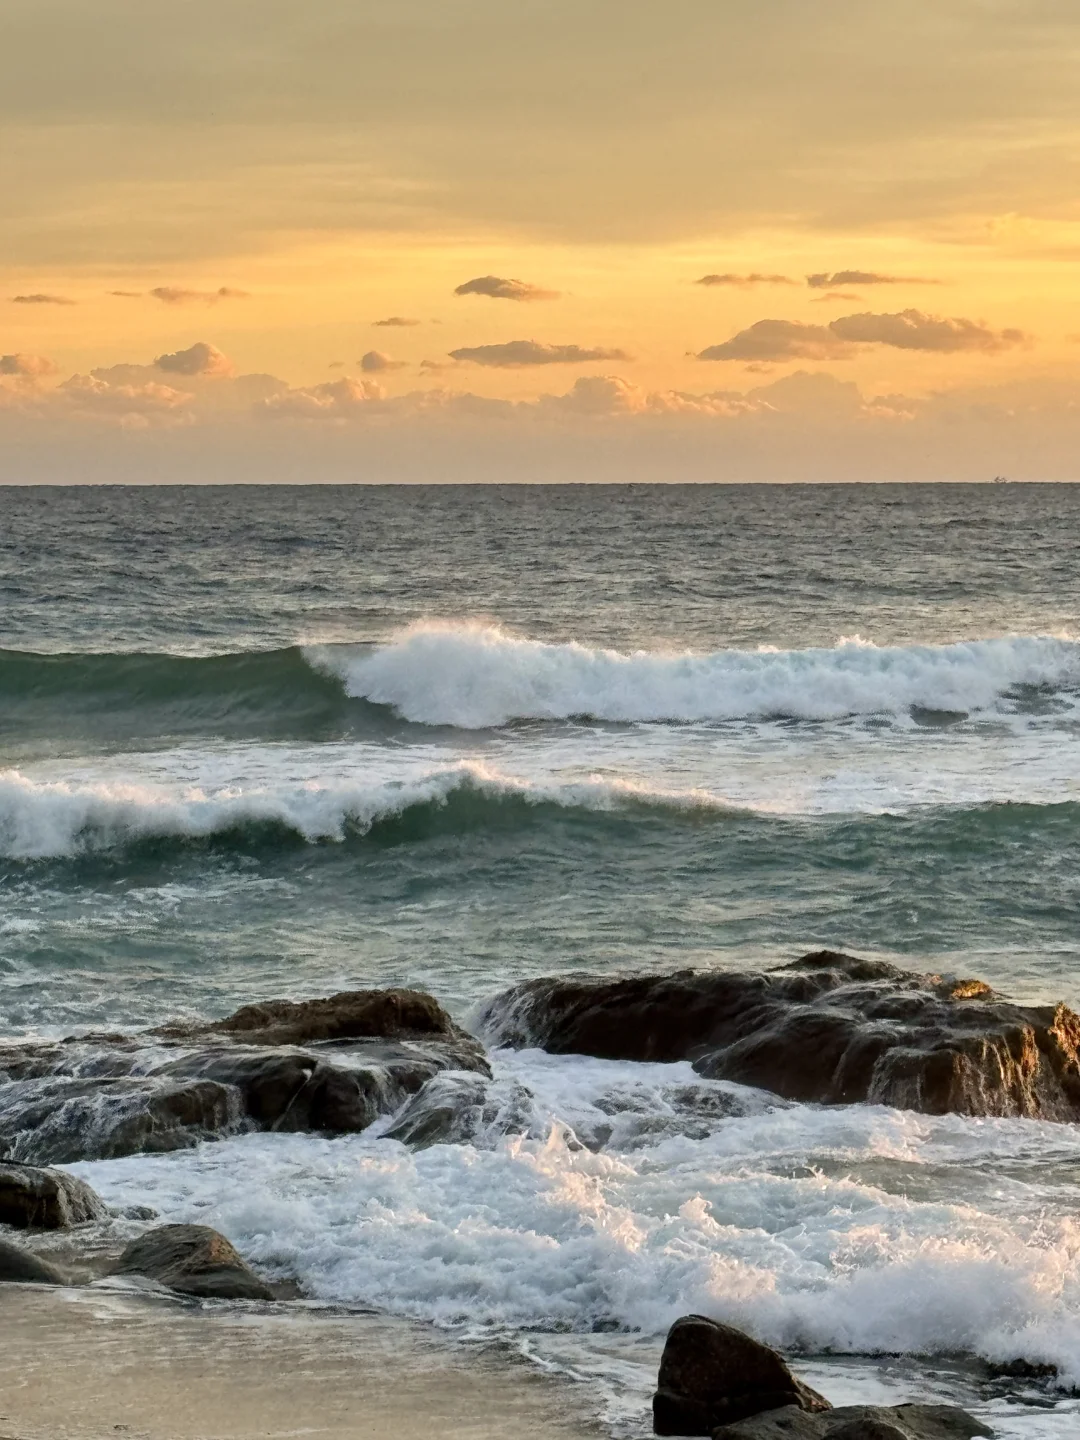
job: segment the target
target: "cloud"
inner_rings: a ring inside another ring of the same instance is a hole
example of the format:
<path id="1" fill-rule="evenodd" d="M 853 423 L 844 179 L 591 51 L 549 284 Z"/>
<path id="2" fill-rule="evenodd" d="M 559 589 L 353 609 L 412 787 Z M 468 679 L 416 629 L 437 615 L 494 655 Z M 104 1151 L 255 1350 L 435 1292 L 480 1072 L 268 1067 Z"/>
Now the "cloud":
<path id="1" fill-rule="evenodd" d="M 806 282 L 811 288 L 824 289 L 847 286 L 896 285 L 900 284 L 929 285 L 941 284 L 939 280 L 922 277 L 900 276 L 857 270 L 842 270 L 834 272 L 824 272 L 807 275 Z"/>
<path id="2" fill-rule="evenodd" d="M 393 315 L 389 317 L 372 322 L 375 327 L 391 327 L 395 328 L 412 327 L 420 325 L 422 322 L 417 319 Z"/>
<path id="3" fill-rule="evenodd" d="M 863 344 L 880 344 L 901 349 L 949 353 L 961 351 L 996 352 L 1025 342 L 1028 337 L 1018 329 L 993 330 L 983 322 L 959 317 L 950 318 L 928 315 L 915 309 L 907 309 L 898 313 L 886 314 L 863 313 L 834 319 L 828 327 L 842 340 Z"/>
<path id="4" fill-rule="evenodd" d="M 488 275 L 474 278 L 456 287 L 453 294 L 460 296 L 473 295 L 524 302 L 557 299 L 560 292 L 547 290 L 520 280 Z"/>
<path id="5" fill-rule="evenodd" d="M 703 360 L 756 362 L 795 359 L 812 359 L 843 358 L 853 353 L 853 346 L 841 339 L 829 326 L 777 319 L 762 319 L 720 344 L 711 346 L 698 353 L 697 358 Z"/>
<path id="6" fill-rule="evenodd" d="M 439 372 L 458 368 L 459 362 L 454 360 L 439 360 L 425 359 L 420 362 L 420 369 L 424 371 L 435 372 Z"/>
<path id="7" fill-rule="evenodd" d="M 851 292 L 835 291 L 829 291 L 823 294 L 812 297 L 811 303 L 827 303 L 831 302 L 858 303 L 861 297 Z"/>
<path id="8" fill-rule="evenodd" d="M 43 356 L 21 352 L 12 354 L 0 355 L 0 375 L 29 379 L 33 379 L 56 373 L 57 367 L 52 361 Z"/>
<path id="9" fill-rule="evenodd" d="M 706 274 L 693 283 L 706 287 L 723 286 L 749 288 L 762 284 L 785 285 L 794 285 L 799 283 L 787 275 L 751 272 L 746 274 L 728 273 Z"/>
<path id="10" fill-rule="evenodd" d="M 517 340 L 503 343 L 460 348 L 449 352 L 453 359 L 475 363 L 483 366 L 513 368 L 545 364 L 573 364 L 600 361 L 628 361 L 633 358 L 622 350 L 605 348 L 584 348 L 574 344 L 548 345 L 531 340 Z"/>
<path id="11" fill-rule="evenodd" d="M 307 388 L 288 390 L 264 400 L 259 408 L 263 414 L 276 418 L 310 420 L 343 420 L 355 418 L 359 412 L 385 397 L 385 393 L 376 382 L 344 377 L 338 380 Z"/>
<path id="12" fill-rule="evenodd" d="M 373 350 L 365 353 L 358 363 L 362 371 L 366 373 L 375 373 L 386 372 L 406 367 L 407 362 L 395 360 L 381 351 Z"/>
<path id="13" fill-rule="evenodd" d="M 125 290 L 113 290 L 108 292 L 109 295 L 120 298 L 142 298 L 142 292 L 136 292 Z"/>
<path id="14" fill-rule="evenodd" d="M 194 418 L 185 411 L 194 399 L 190 393 L 153 381 L 142 384 L 115 384 L 99 376 L 76 374 L 57 388 L 56 397 L 72 412 L 82 418 L 99 420 L 128 429 L 141 429 L 190 423 Z"/>
<path id="15" fill-rule="evenodd" d="M 54 305 L 69 306 L 78 303 L 67 297 L 45 293 L 30 293 L 16 295 L 12 297 L 11 303 L 26 305 Z"/>
<path id="16" fill-rule="evenodd" d="M 153 364 L 160 370 L 173 374 L 191 377 L 196 376 L 230 376 L 235 372 L 232 363 L 216 346 L 199 341 L 187 349 L 157 356 Z"/>
<path id="17" fill-rule="evenodd" d="M 239 289 L 223 286 L 215 291 L 201 291 L 170 286 L 158 286 L 149 291 L 150 296 L 164 303 L 172 305 L 201 304 L 214 305 L 224 300 L 249 298 L 249 293 Z"/>
<path id="18" fill-rule="evenodd" d="M 1018 329 L 993 330 L 983 322 L 959 317 L 937 317 L 912 309 L 892 314 L 864 313 L 837 318 L 825 325 L 775 319 L 760 320 L 727 341 L 700 351 L 697 358 L 706 360 L 764 362 L 797 359 L 849 359 L 858 345 L 883 345 L 898 349 L 943 353 L 962 351 L 992 353 L 1026 342 L 1027 337 Z"/>

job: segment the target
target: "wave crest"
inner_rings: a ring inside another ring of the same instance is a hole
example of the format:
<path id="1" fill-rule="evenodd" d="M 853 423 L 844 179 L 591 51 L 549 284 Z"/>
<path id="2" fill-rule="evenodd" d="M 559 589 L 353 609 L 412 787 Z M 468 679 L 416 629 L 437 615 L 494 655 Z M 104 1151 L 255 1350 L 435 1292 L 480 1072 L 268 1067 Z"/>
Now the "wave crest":
<path id="1" fill-rule="evenodd" d="M 406 721 L 473 729 L 499 726 L 515 720 L 560 720 L 583 716 L 607 722 L 710 721 L 779 717 L 824 721 L 856 716 L 906 715 L 915 710 L 971 714 L 1013 710 L 1024 687 L 1069 695 L 1080 683 L 1080 644 L 1051 636 L 1016 637 L 933 645 L 878 647 L 853 637 L 834 647 L 784 651 L 723 649 L 709 653 L 621 652 L 571 643 L 549 643 L 518 637 L 491 625 L 423 622 L 386 644 L 366 652 L 328 647 L 305 652 L 315 667 L 339 675 L 349 696 L 390 707 Z"/>

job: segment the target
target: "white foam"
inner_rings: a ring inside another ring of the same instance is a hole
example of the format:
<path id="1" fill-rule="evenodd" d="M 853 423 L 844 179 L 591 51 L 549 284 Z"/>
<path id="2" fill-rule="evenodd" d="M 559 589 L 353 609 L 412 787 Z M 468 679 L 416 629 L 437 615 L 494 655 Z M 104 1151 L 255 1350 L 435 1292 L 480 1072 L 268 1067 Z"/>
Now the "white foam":
<path id="1" fill-rule="evenodd" d="M 1074 687 L 1080 680 L 1080 646 L 1070 640 L 1046 636 L 1001 638 L 946 644 L 879 648 L 853 637 L 833 647 L 786 651 L 726 649 L 707 654 L 638 651 L 630 654 L 576 644 L 551 644 L 512 635 L 498 626 L 430 621 L 415 625 L 375 651 L 309 649 L 309 661 L 340 675 L 350 696 L 389 706 L 410 722 L 473 728 L 501 726 L 514 719 L 564 719 L 583 715 L 606 721 L 714 721 L 773 716 L 826 720 L 855 715 L 905 715 L 914 708 L 972 714 L 1011 708 L 1001 700 L 1016 686 Z"/>
<path id="2" fill-rule="evenodd" d="M 877 1108 L 770 1107 L 757 1091 L 747 1094 L 748 1114 L 701 1125 L 670 1100 L 688 1086 L 708 1087 L 686 1066 L 635 1066 L 525 1053 L 497 1056 L 500 1076 L 529 1087 L 546 1128 L 477 1144 L 436 1145 L 417 1153 L 379 1137 L 247 1136 L 168 1156 L 145 1156 L 73 1167 L 114 1203 L 150 1203 L 168 1220 L 195 1220 L 221 1227 L 253 1261 L 276 1274 L 297 1276 L 308 1295 L 485 1331 L 589 1330 L 602 1321 L 658 1338 L 677 1315 L 695 1310 L 727 1319 L 776 1344 L 819 1351 L 937 1353 L 950 1350 L 1058 1363 L 1067 1382 L 1080 1382 L 1080 1232 L 1070 1178 L 1080 1157 L 1080 1128 L 1025 1122 L 933 1118 Z M 660 1116 L 653 1137 L 632 1124 L 597 1152 L 578 1140 L 600 1116 Z M 655 1373 L 652 1349 L 637 1381 L 645 1394 Z"/>
<path id="3" fill-rule="evenodd" d="M 482 764 L 465 762 L 419 772 L 406 779 L 337 780 L 223 785 L 217 788 L 153 781 L 35 779 L 16 770 L 0 771 L 0 855 L 16 859 L 55 857 L 108 848 L 150 837 L 205 837 L 256 823 L 278 823 L 309 841 L 343 841 L 349 833 L 364 833 L 374 824 L 422 804 L 446 805 L 456 793 L 471 792 L 495 801 L 516 798 L 523 802 L 608 811 L 633 802 L 686 810 L 731 808 L 723 798 L 701 789 L 685 790 L 657 788 L 617 778 L 596 777 L 547 783 L 502 774 Z"/>

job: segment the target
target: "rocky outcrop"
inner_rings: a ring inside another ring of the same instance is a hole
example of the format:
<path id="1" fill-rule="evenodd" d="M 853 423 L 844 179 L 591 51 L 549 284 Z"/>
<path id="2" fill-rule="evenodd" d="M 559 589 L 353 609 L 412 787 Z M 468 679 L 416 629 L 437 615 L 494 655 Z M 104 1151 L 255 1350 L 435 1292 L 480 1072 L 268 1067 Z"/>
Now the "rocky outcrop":
<path id="1" fill-rule="evenodd" d="M 510 988 L 487 1006 L 482 1024 L 495 1043 L 539 1046 L 555 1053 L 581 1053 L 601 1058 L 649 1061 L 690 1060 L 701 1075 L 768 1089 L 790 1100 L 826 1103 L 879 1103 L 936 1114 L 951 1112 L 983 1116 L 1022 1116 L 1061 1121 L 1080 1120 L 1080 1017 L 1065 1006 L 1021 1006 L 999 996 L 982 982 L 909 972 L 889 964 L 822 950 L 781 968 L 762 972 L 690 971 L 612 979 L 537 979 Z"/>
<path id="2" fill-rule="evenodd" d="M 0 1237 L 0 1282 L 30 1283 L 52 1285 L 62 1285 L 66 1283 L 64 1278 L 55 1267 L 21 1246 Z"/>
<path id="3" fill-rule="evenodd" d="M 89 1185 L 73 1176 L 55 1170 L 8 1162 L 0 1162 L 0 1223 L 26 1229 L 60 1229 L 86 1222 L 107 1218 L 108 1212 L 104 1203 Z"/>
<path id="4" fill-rule="evenodd" d="M 271 1300 L 275 1297 L 269 1286 L 257 1277 L 228 1240 L 216 1230 L 206 1226 L 177 1224 L 156 1227 L 129 1244 L 120 1257 L 113 1272 L 117 1275 L 135 1275 L 150 1279 L 176 1292 L 200 1298 L 259 1300 Z"/>
<path id="5" fill-rule="evenodd" d="M 734 1328 L 702 1316 L 690 1315 L 677 1320 L 668 1333 L 661 1361 L 653 1408 L 654 1431 L 662 1436 L 697 1436 L 711 1434 L 716 1428 L 762 1412 L 792 1406 L 811 1413 L 829 1410 L 829 1402 L 794 1376 L 779 1353 Z"/>
<path id="6" fill-rule="evenodd" d="M 246 1007 L 225 1020 L 201 1026 L 171 1026 L 136 1036 L 89 1035 L 54 1044 L 0 1046 L 0 1152 L 26 1162 L 57 1163 L 184 1148 L 209 1139 L 253 1129 L 355 1133 L 398 1108 L 433 1077 L 449 1070 L 490 1075 L 482 1045 L 458 1027 L 432 998 L 417 991 L 356 991 L 309 1002 L 273 1001 Z"/>
<path id="7" fill-rule="evenodd" d="M 716 1429 L 712 1440 L 970 1440 L 974 1437 L 993 1437 L 993 1432 L 962 1409 L 941 1405 L 906 1404 L 894 1407 L 859 1406 L 839 1407 L 825 1414 L 810 1414 L 792 1407 L 768 1412 Z"/>
<path id="8" fill-rule="evenodd" d="M 712 1436 L 712 1440 L 969 1440 L 976 1436 L 992 1436 L 992 1432 L 963 1410 L 951 1406 L 908 1404 L 892 1407 L 861 1406 L 833 1408 L 826 1399 L 794 1376 L 781 1354 L 732 1327 L 702 1316 L 690 1315 L 678 1319 L 669 1331 L 662 1356 L 653 1404 L 654 1430 L 660 1436 Z"/>

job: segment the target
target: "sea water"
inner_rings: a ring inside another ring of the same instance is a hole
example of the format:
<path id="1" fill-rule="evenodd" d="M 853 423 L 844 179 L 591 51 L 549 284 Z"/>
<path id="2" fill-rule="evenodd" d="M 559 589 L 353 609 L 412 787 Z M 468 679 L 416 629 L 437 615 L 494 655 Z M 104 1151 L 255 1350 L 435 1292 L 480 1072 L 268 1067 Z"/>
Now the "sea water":
<path id="1" fill-rule="evenodd" d="M 1022 999 L 1080 1001 L 1080 490 L 1068 487 L 251 487 L 3 489 L 0 506 L 0 1035 L 53 1036 L 223 1014 L 253 999 L 398 983 L 429 989 L 464 1023 L 504 984 L 538 974 L 774 965 L 825 945 L 885 957 L 911 968 L 977 975 Z M 926 1116 L 874 1107 L 802 1107 L 671 1067 L 495 1051 L 497 1117 L 475 1140 L 414 1151 L 373 1131 L 355 1137 L 249 1134 L 181 1152 L 76 1166 L 110 1200 L 217 1225 L 268 1273 L 296 1278 L 310 1302 L 374 1307 L 440 1324 L 466 1340 L 507 1339 L 552 1370 L 581 1379 L 618 1432 L 642 1430 L 664 1328 L 689 1309 L 720 1316 L 808 1357 L 800 1368 L 837 1399 L 954 1397 L 1014 1435 L 1072 1434 L 1076 1401 L 1026 1406 L 979 1381 L 976 1360 L 1051 1362 L 1080 1385 L 1080 1127 Z"/>

